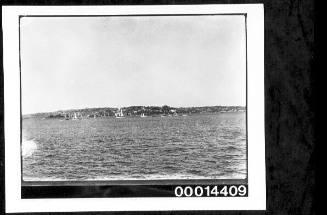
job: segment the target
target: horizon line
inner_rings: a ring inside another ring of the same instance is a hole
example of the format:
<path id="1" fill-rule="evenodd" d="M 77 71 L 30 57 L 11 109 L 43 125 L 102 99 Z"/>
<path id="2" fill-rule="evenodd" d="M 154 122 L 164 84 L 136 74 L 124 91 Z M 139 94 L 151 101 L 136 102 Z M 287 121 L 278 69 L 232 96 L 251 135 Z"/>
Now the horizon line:
<path id="1" fill-rule="evenodd" d="M 213 105 L 195 106 L 179 106 L 161 105 L 129 105 L 131 106 L 127 106 L 109 107 L 110 106 L 102 107 L 90 107 L 78 108 L 62 109 L 50 111 L 41 112 L 23 113 L 21 112 L 22 117 L 24 115 L 40 114 L 56 112 L 62 111 L 75 110 L 91 109 L 95 109 L 100 108 L 98 109 L 107 108 L 113 108 L 117 109 L 121 108 L 136 107 L 140 106 L 143 107 L 161 107 L 166 106 L 176 108 L 190 108 L 207 107 L 215 107 L 219 106 L 224 107 L 246 107 L 246 105 Z"/>

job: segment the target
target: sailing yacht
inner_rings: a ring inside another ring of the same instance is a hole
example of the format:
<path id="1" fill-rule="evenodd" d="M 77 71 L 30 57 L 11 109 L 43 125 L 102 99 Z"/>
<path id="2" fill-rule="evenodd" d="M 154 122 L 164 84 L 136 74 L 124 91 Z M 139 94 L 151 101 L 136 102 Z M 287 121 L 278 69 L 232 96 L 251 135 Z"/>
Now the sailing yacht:
<path id="1" fill-rule="evenodd" d="M 78 118 L 76 112 L 74 112 L 74 115 L 72 119 L 75 120 L 79 119 Z"/>
<path id="2" fill-rule="evenodd" d="M 125 118 L 123 112 L 121 108 L 119 108 L 119 110 L 115 113 L 115 117 L 118 118 Z"/>
<path id="3" fill-rule="evenodd" d="M 140 117 L 147 117 L 143 112 Z"/>

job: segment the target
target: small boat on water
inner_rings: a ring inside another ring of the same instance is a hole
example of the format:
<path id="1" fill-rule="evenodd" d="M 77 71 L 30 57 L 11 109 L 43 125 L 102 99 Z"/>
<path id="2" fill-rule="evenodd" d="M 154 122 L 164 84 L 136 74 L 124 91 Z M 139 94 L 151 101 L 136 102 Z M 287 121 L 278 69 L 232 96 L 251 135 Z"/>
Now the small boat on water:
<path id="1" fill-rule="evenodd" d="M 118 118 L 125 118 L 125 117 L 121 108 L 120 107 L 116 113 L 115 112 L 115 117 Z"/>
<path id="2" fill-rule="evenodd" d="M 78 119 L 77 114 L 78 113 L 74 112 L 74 116 L 73 116 L 72 120 L 77 120 Z"/>
<path id="3" fill-rule="evenodd" d="M 140 117 L 143 117 L 141 118 L 146 117 L 147 117 L 143 112 Z"/>

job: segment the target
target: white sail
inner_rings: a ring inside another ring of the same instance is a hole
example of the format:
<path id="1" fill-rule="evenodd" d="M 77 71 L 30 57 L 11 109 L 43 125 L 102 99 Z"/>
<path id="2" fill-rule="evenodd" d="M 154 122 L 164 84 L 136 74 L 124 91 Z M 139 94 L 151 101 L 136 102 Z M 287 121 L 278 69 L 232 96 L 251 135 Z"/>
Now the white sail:
<path id="1" fill-rule="evenodd" d="M 123 112 L 121 108 L 119 108 L 117 112 L 115 114 L 116 118 L 123 118 L 124 116 Z"/>

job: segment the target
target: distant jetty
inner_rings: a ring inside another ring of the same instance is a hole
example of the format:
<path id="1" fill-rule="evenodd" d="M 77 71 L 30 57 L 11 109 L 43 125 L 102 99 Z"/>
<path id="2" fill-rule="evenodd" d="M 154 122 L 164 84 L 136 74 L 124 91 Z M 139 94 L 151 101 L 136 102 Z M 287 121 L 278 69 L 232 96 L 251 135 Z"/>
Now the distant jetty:
<path id="1" fill-rule="evenodd" d="M 144 117 L 157 116 L 161 117 L 170 116 L 184 116 L 196 114 L 213 113 L 236 112 L 243 112 L 247 109 L 243 106 L 214 106 L 192 107 L 172 107 L 166 105 L 162 106 L 133 106 L 118 108 L 112 108 L 108 107 L 102 108 L 89 108 L 79 109 L 63 110 L 52 112 L 31 114 L 27 115 L 23 115 L 23 118 L 29 118 L 33 117 L 38 118 L 49 118 L 58 119 L 75 120 L 89 118 L 117 117 L 121 116 L 128 117 Z"/>

